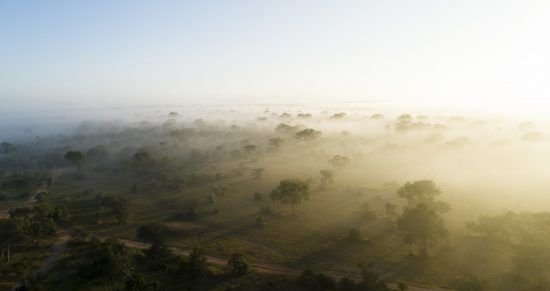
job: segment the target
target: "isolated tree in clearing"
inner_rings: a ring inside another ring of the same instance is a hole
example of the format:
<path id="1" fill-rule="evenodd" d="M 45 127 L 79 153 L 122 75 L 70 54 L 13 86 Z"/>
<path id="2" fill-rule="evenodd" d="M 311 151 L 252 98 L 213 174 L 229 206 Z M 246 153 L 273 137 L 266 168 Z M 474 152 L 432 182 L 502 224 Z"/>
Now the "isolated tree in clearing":
<path id="1" fill-rule="evenodd" d="M 404 243 L 411 247 L 415 245 L 419 247 L 421 256 L 427 257 L 429 248 L 434 246 L 439 240 L 446 237 L 447 233 L 442 215 L 450 210 L 449 205 L 442 201 L 436 200 L 441 192 L 434 182 L 429 180 L 420 180 L 422 181 L 408 182 L 397 191 L 398 196 L 407 200 L 407 205 L 402 214 L 397 220 L 397 228 L 401 233 Z"/>
<path id="2" fill-rule="evenodd" d="M 271 199 L 282 203 L 291 205 L 293 214 L 295 215 L 295 205 L 300 204 L 304 200 L 308 200 L 310 192 L 308 184 L 298 179 L 288 179 L 280 181 L 279 186 L 272 190 L 271 195 Z"/>

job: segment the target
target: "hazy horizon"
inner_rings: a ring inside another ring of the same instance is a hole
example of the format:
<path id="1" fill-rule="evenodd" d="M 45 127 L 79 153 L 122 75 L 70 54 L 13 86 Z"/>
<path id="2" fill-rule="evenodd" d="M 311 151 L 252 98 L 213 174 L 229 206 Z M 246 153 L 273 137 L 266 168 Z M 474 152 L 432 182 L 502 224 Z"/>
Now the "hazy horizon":
<path id="1" fill-rule="evenodd" d="M 546 105 L 550 97 L 549 79 L 550 73 L 550 41 L 544 36 L 550 27 L 550 20 L 546 17 L 550 1 L 517 1 L 428 1 L 421 5 L 405 1 L 376 2 L 372 1 L 331 2 L 327 1 L 279 1 L 272 3 L 251 1 L 187 3 L 163 0 L 162 5 L 146 1 L 94 2 L 76 4 L 69 1 L 42 2 L 36 1 L 5 1 L 0 4 L 0 32 L 3 44 L 0 48 L 0 100 L 4 101 L 2 111 L 25 110 L 33 107 L 60 108 L 76 104 L 80 107 L 99 107 L 168 104 L 321 104 L 376 101 L 435 105 L 495 107 L 502 103 L 514 108 L 526 102 Z M 527 108 L 540 110 L 537 105 Z"/>

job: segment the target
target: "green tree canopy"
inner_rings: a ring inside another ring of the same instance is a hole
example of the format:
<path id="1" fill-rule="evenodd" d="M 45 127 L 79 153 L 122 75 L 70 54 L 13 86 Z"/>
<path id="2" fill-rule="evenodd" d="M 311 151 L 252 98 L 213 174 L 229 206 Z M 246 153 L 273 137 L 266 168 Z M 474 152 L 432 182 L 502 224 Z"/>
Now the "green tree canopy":
<path id="1" fill-rule="evenodd" d="M 279 186 L 272 190 L 271 195 L 271 199 L 280 202 L 284 204 L 290 204 L 294 214 L 294 209 L 295 205 L 300 204 L 304 200 L 308 200 L 310 192 L 308 184 L 298 179 L 288 179 L 280 181 Z"/>

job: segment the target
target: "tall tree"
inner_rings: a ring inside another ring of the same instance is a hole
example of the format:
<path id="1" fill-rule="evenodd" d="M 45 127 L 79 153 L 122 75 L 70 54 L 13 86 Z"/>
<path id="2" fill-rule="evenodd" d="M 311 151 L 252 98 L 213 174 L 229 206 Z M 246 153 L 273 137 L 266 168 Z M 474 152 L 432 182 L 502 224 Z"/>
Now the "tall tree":
<path id="1" fill-rule="evenodd" d="M 397 229 L 401 232 L 404 242 L 411 247 L 419 246 L 421 256 L 427 256 L 429 248 L 434 246 L 439 240 L 445 237 L 447 232 L 442 215 L 450 210 L 449 204 L 437 199 L 442 192 L 432 180 L 421 180 L 419 181 L 405 183 L 402 187 L 397 190 L 398 196 L 407 200 L 407 205 L 402 214 L 397 220 Z"/>
<path id="2" fill-rule="evenodd" d="M 419 180 L 421 181 L 409 182 L 405 183 L 402 187 L 398 189 L 397 194 L 400 198 L 406 199 L 408 207 L 413 207 L 422 204 L 436 209 L 441 212 L 446 212 L 450 210 L 450 208 L 448 204 L 444 202 L 437 199 L 441 192 L 441 191 L 433 181 L 429 180 Z"/>
<path id="3" fill-rule="evenodd" d="M 406 208 L 401 216 L 397 219 L 397 226 L 402 235 L 404 242 L 412 248 L 414 246 L 419 246 L 421 256 L 427 257 L 429 248 L 434 246 L 439 240 L 446 237 L 447 233 L 442 216 L 438 212 L 436 209 L 431 208 L 424 204 L 419 204 L 417 206 Z"/>
<path id="4" fill-rule="evenodd" d="M 280 181 L 279 187 L 274 188 L 271 193 L 271 199 L 282 203 L 291 205 L 293 214 L 295 214 L 295 205 L 300 204 L 304 200 L 308 200 L 310 192 L 308 184 L 298 179 L 288 179 Z"/>

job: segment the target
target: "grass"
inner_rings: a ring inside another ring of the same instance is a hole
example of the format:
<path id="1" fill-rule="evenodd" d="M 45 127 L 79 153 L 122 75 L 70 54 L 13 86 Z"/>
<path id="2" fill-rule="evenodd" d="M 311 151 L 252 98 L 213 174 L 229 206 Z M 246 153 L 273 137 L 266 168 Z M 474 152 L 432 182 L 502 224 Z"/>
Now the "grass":
<path id="1" fill-rule="evenodd" d="M 408 256 L 409 249 L 402 244 L 399 236 L 389 231 L 384 216 L 384 203 L 396 198 L 388 190 L 339 185 L 337 172 L 335 185 L 324 191 L 313 190 L 310 201 L 305 202 L 297 208 L 297 215 L 293 216 L 288 206 L 272 203 L 269 199 L 269 193 L 281 179 L 292 177 L 306 178 L 299 173 L 317 173 L 322 163 L 305 166 L 297 164 L 293 167 L 279 167 L 280 163 L 288 164 L 289 156 L 279 163 L 274 159 L 256 161 L 251 167 L 262 167 L 269 162 L 269 167 L 262 179 L 255 179 L 246 169 L 242 175 L 234 175 L 214 182 L 187 188 L 181 191 L 168 191 L 159 187 L 149 188 L 131 173 L 87 172 L 85 179 L 74 179 L 74 173 L 66 172 L 56 179 L 50 191 L 51 199 L 67 202 L 76 223 L 84 225 L 90 232 L 102 237 L 114 237 L 135 240 L 135 229 L 142 224 L 161 221 L 170 229 L 169 244 L 182 247 L 201 246 L 208 255 L 227 258 L 234 253 L 242 253 L 248 260 L 259 263 L 278 264 L 300 269 L 310 268 L 321 271 L 357 272 L 359 264 L 369 266 L 386 278 L 392 280 L 402 280 L 425 284 L 445 285 L 455 276 L 467 270 L 473 270 L 484 276 L 493 277 L 497 275 L 493 271 L 511 263 L 502 258 L 503 247 L 498 245 L 493 252 L 488 252 L 474 239 L 466 237 L 453 238 L 454 244 L 452 248 L 443 245 L 433 250 L 430 261 Z M 130 214 L 126 224 L 118 224 L 108 220 L 99 225 L 95 224 L 96 210 L 92 203 L 94 195 L 82 195 L 83 190 L 93 188 L 96 192 L 113 193 L 128 198 Z M 199 218 L 192 221 L 174 219 L 174 215 L 183 209 L 189 199 L 199 201 Z M 367 201 L 379 218 L 373 221 L 367 220 L 360 213 L 361 205 Z M 346 241 L 345 236 L 351 227 L 359 229 L 366 241 L 356 242 Z M 214 203 L 208 203 L 214 185 L 226 186 L 230 190 L 223 196 L 218 197 Z M 255 225 L 261 206 L 271 206 L 276 215 L 264 215 L 265 226 Z M 215 170 L 222 173 L 234 173 L 240 166 L 228 163 Z M 263 193 L 263 201 L 254 201 L 253 192 Z M 138 185 L 138 192 L 133 194 L 130 190 L 133 184 Z M 482 268 L 485 264 L 489 266 L 502 266 Z M 484 264 L 478 264 L 481 257 Z M 218 213 L 212 214 L 216 208 Z"/>

